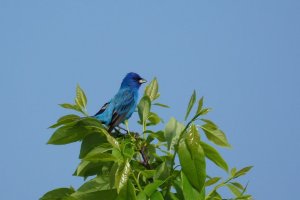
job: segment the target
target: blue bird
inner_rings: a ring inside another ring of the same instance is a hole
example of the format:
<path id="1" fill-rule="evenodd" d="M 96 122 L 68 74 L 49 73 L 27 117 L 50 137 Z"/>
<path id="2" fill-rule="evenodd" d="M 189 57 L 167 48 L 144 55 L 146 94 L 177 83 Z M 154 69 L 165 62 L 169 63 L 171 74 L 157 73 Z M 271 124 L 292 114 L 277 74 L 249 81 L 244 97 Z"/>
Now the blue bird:
<path id="1" fill-rule="evenodd" d="M 103 105 L 102 107 L 94 116 L 104 124 L 108 127 L 108 132 L 110 132 L 117 126 L 121 123 L 130 118 L 134 111 L 137 105 L 138 99 L 138 91 L 141 85 L 147 81 L 139 76 L 138 74 L 131 72 L 125 76 L 122 82 L 119 90 L 115 96 L 108 102 Z"/>

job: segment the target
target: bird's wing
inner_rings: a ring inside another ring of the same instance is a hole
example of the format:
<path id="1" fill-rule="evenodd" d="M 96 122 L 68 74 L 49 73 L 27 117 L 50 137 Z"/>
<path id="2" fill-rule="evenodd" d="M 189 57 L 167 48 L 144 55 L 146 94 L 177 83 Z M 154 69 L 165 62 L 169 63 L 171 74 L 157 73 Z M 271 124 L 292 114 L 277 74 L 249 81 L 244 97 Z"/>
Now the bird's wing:
<path id="1" fill-rule="evenodd" d="M 128 113 L 130 111 L 133 109 L 135 103 L 134 99 L 134 95 L 132 91 L 130 90 L 122 90 L 115 96 L 114 101 L 115 104 L 113 114 L 111 121 L 111 122 L 109 125 L 109 132 L 116 126 L 125 120 Z"/>
<path id="2" fill-rule="evenodd" d="M 109 106 L 110 102 L 108 102 L 104 104 L 101 108 L 94 116 L 96 116 L 104 112 L 108 106 Z"/>

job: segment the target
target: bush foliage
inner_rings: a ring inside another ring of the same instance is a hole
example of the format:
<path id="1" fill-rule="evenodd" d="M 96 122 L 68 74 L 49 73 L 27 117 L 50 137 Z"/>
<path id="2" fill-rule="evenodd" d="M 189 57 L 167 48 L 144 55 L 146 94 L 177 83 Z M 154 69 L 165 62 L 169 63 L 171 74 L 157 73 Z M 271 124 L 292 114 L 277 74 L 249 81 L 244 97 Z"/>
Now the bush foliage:
<path id="1" fill-rule="evenodd" d="M 85 178 L 85 183 L 76 190 L 72 188 L 59 188 L 48 192 L 39 200 L 93 200 L 97 199 L 112 200 L 161 200 L 165 199 L 176 200 L 201 200 L 244 199 L 252 199 L 251 195 L 245 193 L 247 187 L 236 181 L 238 177 L 245 175 L 252 167 L 246 167 L 239 170 L 235 168 L 229 169 L 228 165 L 214 146 L 225 147 L 231 147 L 223 131 L 213 122 L 203 117 L 211 110 L 203 106 L 203 97 L 197 100 L 195 90 L 189 100 L 184 124 L 172 117 L 166 124 L 158 114 L 153 112 L 151 108 L 155 106 L 165 109 L 169 106 L 156 102 L 159 96 L 157 79 L 153 79 L 147 86 L 143 95 L 137 107 L 139 118 L 139 123 L 142 131 L 139 133 L 129 130 L 127 120 L 125 124 L 126 130 L 117 127 L 110 135 L 105 127 L 96 119 L 89 116 L 86 109 L 87 99 L 82 89 L 77 85 L 75 104 L 60 104 L 61 107 L 78 112 L 79 115 L 71 114 L 61 117 L 51 128 L 56 129 L 47 144 L 63 145 L 75 142 L 81 142 L 79 157 L 81 161 L 73 175 Z M 207 159 L 211 161 L 218 167 L 227 172 L 228 177 L 224 178 L 209 176 L 206 166 Z M 232 192 L 232 197 L 223 198 L 218 190 L 223 187 L 227 187 Z M 165 124 L 164 129 L 157 131 L 158 127 L 162 127 L 161 123 Z M 200 138 L 205 136 L 209 142 L 205 142 Z M 195 110 L 194 114 L 190 118 L 191 110 Z M 196 109 L 192 108 L 196 105 Z"/>

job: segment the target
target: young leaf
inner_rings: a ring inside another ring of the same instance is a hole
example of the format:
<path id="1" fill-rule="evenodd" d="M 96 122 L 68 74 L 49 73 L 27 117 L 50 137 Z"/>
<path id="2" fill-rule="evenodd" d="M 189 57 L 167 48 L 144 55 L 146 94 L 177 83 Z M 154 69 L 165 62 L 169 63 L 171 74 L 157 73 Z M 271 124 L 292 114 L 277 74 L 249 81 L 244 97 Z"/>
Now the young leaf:
<path id="1" fill-rule="evenodd" d="M 72 114 L 68 115 L 62 117 L 58 119 L 56 123 L 49 127 L 50 128 L 55 128 L 60 126 L 66 124 L 73 122 L 79 119 L 80 119 L 80 117 L 76 115 Z"/>
<path id="2" fill-rule="evenodd" d="M 150 112 L 151 106 L 151 101 L 149 97 L 148 96 L 144 96 L 140 101 L 138 105 L 138 112 L 141 123 L 142 121 L 143 127 L 146 123 L 146 119 L 147 121 Z"/>
<path id="3" fill-rule="evenodd" d="M 165 108 L 171 108 L 169 106 L 164 104 L 158 103 L 154 103 L 153 105 L 159 106 Z"/>
<path id="4" fill-rule="evenodd" d="M 74 105 L 66 103 L 62 103 L 64 104 L 58 104 L 62 107 L 68 109 L 74 110 L 80 112 L 82 112 L 80 107 L 78 105 Z"/>
<path id="5" fill-rule="evenodd" d="M 46 193 L 47 194 L 43 194 L 45 195 L 39 199 L 41 200 L 62 200 L 67 197 L 68 197 L 73 193 L 76 191 L 71 187 L 72 188 L 61 188 L 55 189 Z"/>
<path id="6" fill-rule="evenodd" d="M 165 138 L 167 142 L 168 146 L 168 150 L 171 150 L 178 139 L 180 134 L 183 130 L 184 128 L 183 124 L 179 123 L 176 119 L 172 117 L 167 124 L 165 128 L 165 133 L 164 131 Z"/>
<path id="7" fill-rule="evenodd" d="M 203 142 L 200 142 L 203 149 L 206 157 L 213 162 L 218 166 L 223 169 L 227 172 L 229 171 L 228 166 L 226 162 L 219 153 L 216 149 L 209 145 Z"/>
<path id="8" fill-rule="evenodd" d="M 239 189 L 240 188 L 234 187 L 236 186 L 230 183 L 229 183 L 225 185 L 227 186 L 225 187 L 228 187 L 231 192 L 237 197 L 241 196 L 242 193 L 241 192 Z"/>
<path id="9" fill-rule="evenodd" d="M 156 125 L 160 123 L 161 119 L 156 113 L 150 112 L 148 119 L 149 123 L 145 124 L 148 126 Z"/>
<path id="10" fill-rule="evenodd" d="M 122 188 L 127 184 L 127 181 L 129 177 L 130 173 L 130 165 L 128 160 L 126 160 L 124 164 L 123 162 L 119 167 L 116 173 L 115 178 L 115 185 L 117 189 L 118 193 L 119 193 Z"/>
<path id="11" fill-rule="evenodd" d="M 199 100 L 198 105 L 197 112 L 195 113 L 199 114 L 202 110 L 204 97 L 203 97 Z"/>
<path id="12" fill-rule="evenodd" d="M 218 182 L 221 178 L 222 177 L 216 177 L 212 178 L 206 181 L 205 184 L 206 188 L 208 186 L 210 186 Z"/>
<path id="13" fill-rule="evenodd" d="M 236 182 L 232 182 L 230 183 L 241 190 L 244 190 L 244 188 L 240 183 Z"/>
<path id="14" fill-rule="evenodd" d="M 204 199 L 207 200 L 223 200 L 223 199 L 219 193 L 215 190 L 214 190 Z"/>
<path id="15" fill-rule="evenodd" d="M 203 119 L 201 119 L 207 123 L 203 125 L 202 124 L 201 128 L 204 132 L 207 138 L 211 141 L 217 145 L 227 147 L 231 147 L 227 140 L 227 139 L 223 131 L 219 129 L 218 128 L 215 124 L 208 120 Z"/>
<path id="16" fill-rule="evenodd" d="M 159 97 L 158 88 L 158 83 L 156 78 L 155 78 L 150 82 L 151 83 L 147 85 L 145 89 L 145 95 L 146 95 L 151 99 L 149 100 L 153 101 Z"/>
<path id="17" fill-rule="evenodd" d="M 236 178 L 240 176 L 244 175 L 249 171 L 251 170 L 253 166 L 247 166 L 249 167 L 245 167 L 238 171 L 234 173 L 233 177 Z"/>
<path id="18" fill-rule="evenodd" d="M 185 139 L 180 142 L 179 145 L 178 152 L 179 158 L 183 173 L 184 173 L 193 187 L 199 192 L 201 192 L 204 186 L 206 177 L 206 170 L 205 155 L 203 150 L 200 144 L 200 141 L 199 134 L 195 125 L 192 125 L 192 126 L 188 133 L 185 137 Z"/>
<path id="19" fill-rule="evenodd" d="M 195 90 L 194 90 L 189 102 L 187 110 L 185 117 L 185 119 L 186 121 L 194 104 L 196 99 L 196 94 Z"/>
<path id="20" fill-rule="evenodd" d="M 82 109 L 85 109 L 86 108 L 87 100 L 86 96 L 84 92 L 80 87 L 81 86 L 77 85 L 76 90 L 76 96 L 75 101 L 78 106 Z"/>

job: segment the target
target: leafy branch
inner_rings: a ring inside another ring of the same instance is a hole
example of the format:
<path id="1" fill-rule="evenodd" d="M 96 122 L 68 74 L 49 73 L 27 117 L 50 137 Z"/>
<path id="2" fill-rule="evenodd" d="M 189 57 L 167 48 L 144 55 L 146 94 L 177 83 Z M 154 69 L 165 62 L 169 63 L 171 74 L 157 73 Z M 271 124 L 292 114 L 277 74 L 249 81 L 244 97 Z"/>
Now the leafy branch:
<path id="1" fill-rule="evenodd" d="M 87 100 L 85 93 L 78 84 L 76 91 L 76 96 L 74 104 L 61 104 L 62 107 L 80 114 L 72 113 L 58 119 L 56 123 L 51 126 L 55 130 L 47 144 L 62 145 L 80 141 L 81 145 L 79 156 L 80 162 L 73 174 L 74 176 L 83 177 L 86 181 L 79 189 L 69 188 L 58 188 L 46 193 L 40 200 L 92 200 L 96 199 L 123 200 L 170 199 L 174 200 L 191 199 L 213 200 L 232 199 L 252 199 L 251 195 L 247 194 L 247 187 L 236 181 L 239 177 L 243 176 L 251 170 L 251 166 L 237 170 L 233 168 L 229 171 L 228 165 L 215 147 L 210 144 L 221 147 L 231 147 L 224 132 L 212 121 L 203 117 L 212 110 L 204 107 L 204 97 L 200 98 L 195 113 L 189 118 L 197 101 L 196 92 L 194 91 L 189 101 L 184 119 L 189 121 L 184 124 L 173 118 L 166 123 L 163 130 L 157 130 L 164 121 L 154 110 L 168 108 L 170 107 L 157 101 L 160 97 L 157 78 L 155 78 L 146 86 L 144 94 L 137 107 L 141 129 L 140 133 L 130 131 L 127 120 L 125 124 L 125 129 L 116 130 L 109 134 L 106 127 L 95 118 L 89 116 L 86 108 Z M 218 167 L 228 173 L 229 177 L 224 180 L 220 177 L 209 177 L 206 165 L 207 160 L 211 161 Z M 233 196 L 228 198 L 223 198 L 219 189 L 223 187 L 229 188 Z M 205 142 L 201 139 L 204 135 L 210 143 Z M 125 130 L 126 134 L 119 134 Z"/>

